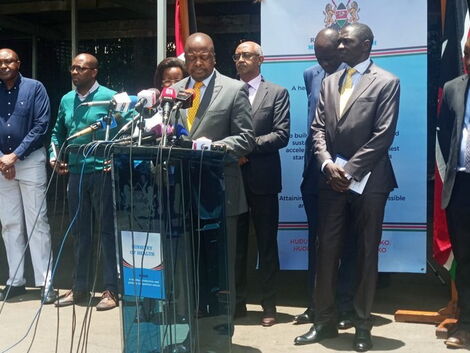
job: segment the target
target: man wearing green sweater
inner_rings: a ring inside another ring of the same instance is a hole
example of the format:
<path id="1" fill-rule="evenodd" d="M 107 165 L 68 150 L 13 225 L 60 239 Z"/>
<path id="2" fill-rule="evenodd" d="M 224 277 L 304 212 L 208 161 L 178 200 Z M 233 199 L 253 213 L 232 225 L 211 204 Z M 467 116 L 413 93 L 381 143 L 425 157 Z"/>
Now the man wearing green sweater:
<path id="1" fill-rule="evenodd" d="M 76 88 L 62 97 L 56 123 L 52 134 L 51 141 L 56 148 L 51 148 L 50 155 L 51 166 L 60 174 L 65 174 L 70 172 L 67 191 L 70 218 L 73 223 L 75 269 L 74 268 L 73 288 L 56 302 L 56 306 L 66 306 L 86 300 L 89 296 L 90 284 L 90 270 L 94 269 L 90 262 L 94 242 L 92 237 L 95 228 L 99 230 L 99 242 L 101 249 L 101 256 L 96 254 L 103 266 L 103 277 L 105 290 L 100 301 L 97 305 L 97 310 L 107 310 L 118 306 L 117 285 L 117 270 L 115 240 L 113 220 L 113 207 L 111 178 L 110 173 L 105 171 L 104 160 L 93 153 L 87 154 L 86 150 L 80 149 L 79 153 L 75 152 L 68 152 L 68 164 L 58 159 L 56 152 L 66 141 L 68 137 L 85 128 L 107 115 L 109 109 L 105 106 L 96 106 L 88 107 L 79 105 L 86 102 L 111 100 L 116 92 L 98 84 L 96 80 L 98 72 L 98 60 L 91 54 L 79 54 L 73 60 L 70 70 L 72 80 Z M 74 139 L 73 144 L 83 145 L 95 140 L 104 140 L 105 130 L 98 130 L 91 134 L 87 134 Z M 119 129 L 113 129 L 114 133 Z"/>

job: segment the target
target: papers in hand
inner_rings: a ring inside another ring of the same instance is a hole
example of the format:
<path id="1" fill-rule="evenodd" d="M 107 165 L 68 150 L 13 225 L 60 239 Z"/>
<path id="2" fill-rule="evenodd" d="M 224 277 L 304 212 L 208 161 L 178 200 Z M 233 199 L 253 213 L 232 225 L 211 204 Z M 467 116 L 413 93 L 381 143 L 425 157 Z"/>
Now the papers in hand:
<path id="1" fill-rule="evenodd" d="M 359 194 L 362 194 L 369 178 L 372 172 L 368 172 L 360 181 L 355 181 L 357 180 L 352 179 L 349 187 L 350 190 Z M 337 156 L 335 162 L 336 165 L 343 167 L 347 162 L 348 161 L 340 156 Z"/>

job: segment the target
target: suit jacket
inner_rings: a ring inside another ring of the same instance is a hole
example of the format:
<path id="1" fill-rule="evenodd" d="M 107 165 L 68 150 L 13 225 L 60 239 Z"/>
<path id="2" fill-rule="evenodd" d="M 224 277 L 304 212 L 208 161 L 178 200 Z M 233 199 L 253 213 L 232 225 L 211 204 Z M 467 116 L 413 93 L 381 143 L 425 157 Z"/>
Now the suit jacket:
<path id="1" fill-rule="evenodd" d="M 443 89 L 442 102 L 438 122 L 438 128 L 437 135 L 442 154 L 445 164 L 445 175 L 443 183 L 442 200 L 441 206 L 445 209 L 448 205 L 450 200 L 454 184 L 458 166 L 464 119 L 467 95 L 469 87 L 469 80 L 468 75 L 462 75 L 446 83 Z"/>
<path id="2" fill-rule="evenodd" d="M 361 180 L 368 172 L 372 172 L 364 192 L 380 192 L 387 193 L 397 186 L 392 166 L 389 157 L 388 150 L 393 141 L 398 117 L 400 88 L 399 79 L 390 73 L 371 63 L 357 84 L 341 115 L 339 114 L 340 98 L 339 90 L 341 79 L 347 70 L 342 70 L 327 77 L 323 82 L 314 122 L 312 126 L 315 155 L 320 166 L 328 159 L 335 160 L 336 156 L 340 155 L 348 161 L 344 167 L 345 171 L 356 180 Z M 322 174 L 319 184 L 319 188 L 330 188 Z"/>
<path id="3" fill-rule="evenodd" d="M 194 140 L 200 137 L 206 137 L 215 142 L 225 145 L 231 154 L 237 158 L 247 154 L 252 151 L 254 144 L 254 137 L 251 116 L 251 107 L 248 97 L 248 93 L 241 82 L 225 76 L 214 70 L 214 74 L 206 89 L 198 110 L 195 121 L 189 134 L 189 138 Z M 247 212 L 247 206 L 244 188 L 240 169 L 236 159 L 226 165 L 224 169 L 225 184 L 226 216 L 232 216 Z M 189 81 L 189 76 L 175 84 L 174 88 L 179 91 L 186 88 Z M 187 130 L 187 109 L 181 109 L 178 118 Z"/>
<path id="4" fill-rule="evenodd" d="M 255 138 L 255 146 L 253 151 L 247 157 L 249 162 L 242 166 L 242 172 L 246 187 L 255 194 L 275 194 L 280 192 L 282 187 L 281 176 L 281 165 L 279 149 L 283 148 L 288 144 L 290 131 L 290 113 L 289 96 L 287 90 L 280 86 L 262 79 L 261 83 L 256 93 L 252 107 L 252 119 Z"/>
<path id="5" fill-rule="evenodd" d="M 311 128 L 314 118 L 316 110 L 316 106 L 318 101 L 322 82 L 326 74 L 321 65 L 316 65 L 310 67 L 305 70 L 303 75 L 305 84 L 308 101 L 308 116 L 307 133 L 308 135 L 305 144 L 304 164 L 303 179 L 301 185 L 301 189 L 303 193 L 310 193 L 317 194 L 317 186 L 320 169 L 314 157 L 313 159 L 313 149 L 312 132 Z M 346 68 L 346 64 L 341 63 L 337 70 L 337 72 Z"/>

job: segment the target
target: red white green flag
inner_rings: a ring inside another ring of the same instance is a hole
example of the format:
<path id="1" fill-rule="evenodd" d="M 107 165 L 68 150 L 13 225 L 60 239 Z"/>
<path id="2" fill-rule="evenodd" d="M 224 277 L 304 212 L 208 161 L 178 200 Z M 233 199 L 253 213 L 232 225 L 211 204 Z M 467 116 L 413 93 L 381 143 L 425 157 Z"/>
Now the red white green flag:
<path id="1" fill-rule="evenodd" d="M 442 90 L 444 83 L 464 73 L 463 56 L 463 47 L 469 35 L 470 22 L 469 19 L 469 0 L 441 0 L 442 28 L 440 83 L 438 98 L 440 103 L 442 94 Z M 453 278 L 455 264 L 450 242 L 445 211 L 441 209 L 441 198 L 445 169 L 445 165 L 441 150 L 436 137 L 436 161 L 435 174 L 434 197 L 433 256 L 437 262 L 445 267 L 450 271 Z"/>

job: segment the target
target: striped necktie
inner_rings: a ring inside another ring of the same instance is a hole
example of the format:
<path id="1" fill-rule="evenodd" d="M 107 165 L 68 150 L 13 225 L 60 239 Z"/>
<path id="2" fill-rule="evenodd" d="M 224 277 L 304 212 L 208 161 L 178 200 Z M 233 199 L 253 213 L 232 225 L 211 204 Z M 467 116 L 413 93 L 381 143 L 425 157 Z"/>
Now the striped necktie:
<path id="1" fill-rule="evenodd" d="M 341 116 L 346 105 L 352 93 L 353 89 L 353 84 L 352 77 L 357 71 L 357 70 L 353 68 L 348 68 L 347 71 L 345 78 L 344 78 L 342 86 L 340 90 L 340 116 Z"/>
<path id="2" fill-rule="evenodd" d="M 193 88 L 194 88 L 194 92 L 195 92 L 192 105 L 188 110 L 187 118 L 187 122 L 188 130 L 190 131 L 194 123 L 198 109 L 200 105 L 201 91 L 201 87 L 203 86 L 203 82 L 196 82 Z"/>

